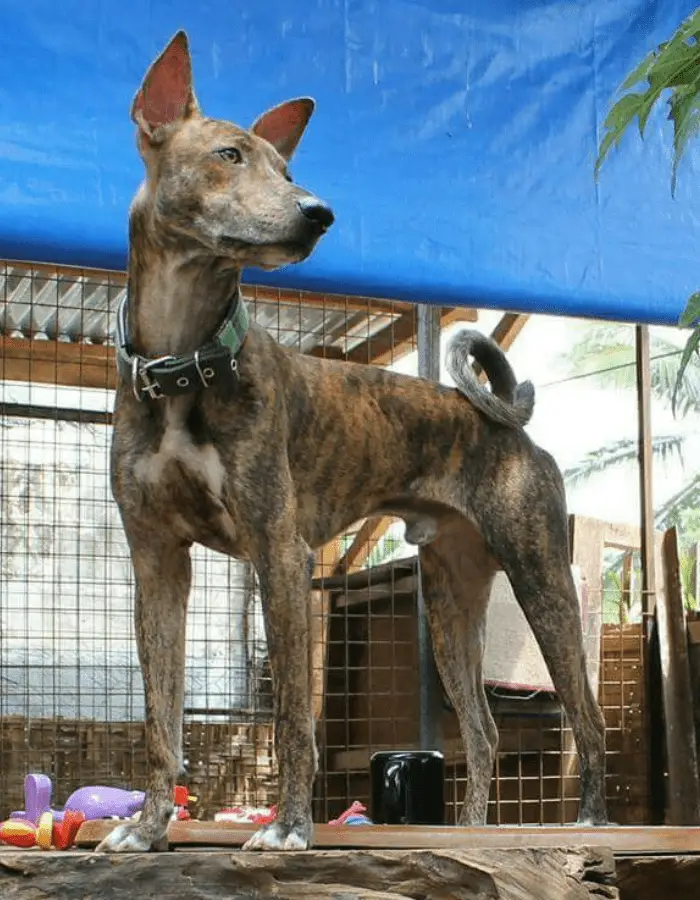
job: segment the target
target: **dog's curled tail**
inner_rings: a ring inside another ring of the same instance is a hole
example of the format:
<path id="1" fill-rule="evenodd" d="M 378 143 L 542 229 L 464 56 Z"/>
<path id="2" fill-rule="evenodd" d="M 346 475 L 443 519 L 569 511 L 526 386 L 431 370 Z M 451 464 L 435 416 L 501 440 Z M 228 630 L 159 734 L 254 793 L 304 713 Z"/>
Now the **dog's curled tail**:
<path id="1" fill-rule="evenodd" d="M 494 422 L 513 428 L 522 427 L 529 422 L 533 414 L 535 397 L 534 385 L 528 380 L 518 384 L 512 368 L 503 350 L 490 338 L 474 330 L 468 329 L 460 332 L 451 340 L 447 350 L 446 367 L 458 390 L 478 409 Z M 471 355 L 484 370 L 493 389 L 489 392 L 479 381 L 469 359 Z"/>

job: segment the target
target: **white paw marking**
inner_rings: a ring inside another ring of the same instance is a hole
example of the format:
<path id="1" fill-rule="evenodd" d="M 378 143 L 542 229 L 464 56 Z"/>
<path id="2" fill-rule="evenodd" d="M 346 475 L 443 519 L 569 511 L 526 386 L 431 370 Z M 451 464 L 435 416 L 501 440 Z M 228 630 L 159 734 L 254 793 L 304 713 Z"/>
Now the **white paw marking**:
<path id="1" fill-rule="evenodd" d="M 309 846 L 309 840 L 294 829 L 286 833 L 286 829 L 275 823 L 257 830 L 242 848 L 246 850 L 289 851 L 307 850 Z"/>
<path id="2" fill-rule="evenodd" d="M 146 852 L 151 849 L 151 845 L 148 839 L 137 829 L 131 828 L 127 825 L 121 825 L 114 829 L 96 848 L 96 852 L 101 853 L 123 853 Z"/>

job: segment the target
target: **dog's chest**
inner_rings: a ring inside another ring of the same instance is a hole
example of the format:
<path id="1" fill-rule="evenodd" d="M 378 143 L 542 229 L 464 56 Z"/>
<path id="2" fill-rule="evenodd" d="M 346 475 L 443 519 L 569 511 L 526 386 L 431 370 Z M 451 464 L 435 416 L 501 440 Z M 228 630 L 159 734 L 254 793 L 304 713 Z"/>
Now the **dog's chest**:
<path id="1" fill-rule="evenodd" d="M 144 453 L 134 466 L 134 475 L 139 482 L 152 490 L 159 489 L 177 496 L 178 489 L 185 488 L 185 481 L 207 493 L 213 499 L 221 500 L 223 490 L 225 472 L 219 453 L 211 442 L 197 442 L 178 408 L 173 406 L 166 413 L 163 430 L 158 444 Z"/>

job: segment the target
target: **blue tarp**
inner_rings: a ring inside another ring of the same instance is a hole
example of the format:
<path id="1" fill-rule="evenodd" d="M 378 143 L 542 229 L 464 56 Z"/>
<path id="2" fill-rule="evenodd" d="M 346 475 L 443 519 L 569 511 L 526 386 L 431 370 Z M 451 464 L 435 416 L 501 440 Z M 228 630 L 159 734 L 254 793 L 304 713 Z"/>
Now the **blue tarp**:
<path id="1" fill-rule="evenodd" d="M 296 178 L 332 203 L 338 220 L 310 262 L 275 273 L 248 272 L 248 279 L 266 284 L 434 302 L 667 323 L 676 322 L 687 295 L 700 285 L 698 210 L 700 195 L 694 151 L 682 167 L 676 200 L 670 198 L 670 126 L 662 112 L 652 119 L 644 144 L 632 132 L 605 166 L 598 188 L 591 177 L 597 144 L 611 94 L 629 70 L 652 47 L 669 36 L 694 7 L 690 0 L 257 0 L 22 0 L 0 0 L 3 41 L 0 57 L 0 257 L 111 268 L 125 267 L 127 206 L 143 174 L 128 108 L 147 66 L 180 26 L 190 35 L 198 97 L 206 113 L 247 125 L 266 107 L 295 95 L 314 95 L 319 105 L 293 165 Z"/>

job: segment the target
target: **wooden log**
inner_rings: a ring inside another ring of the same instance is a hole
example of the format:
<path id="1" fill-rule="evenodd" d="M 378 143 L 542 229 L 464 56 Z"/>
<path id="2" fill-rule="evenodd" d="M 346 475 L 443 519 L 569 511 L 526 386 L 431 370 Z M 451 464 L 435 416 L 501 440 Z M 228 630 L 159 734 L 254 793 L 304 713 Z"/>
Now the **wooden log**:
<path id="1" fill-rule="evenodd" d="M 663 688 L 663 699 L 669 779 L 668 823 L 674 825 L 700 825 L 700 788 L 699 784 L 687 635 L 679 568 L 678 539 L 676 529 L 671 527 L 664 535 L 662 556 L 664 590 L 657 592 L 656 612 L 659 626 L 659 643 Z"/>
<path id="2" fill-rule="evenodd" d="M 693 712 L 695 725 L 696 751 L 700 758 L 700 618 L 696 618 L 688 623 L 688 645 L 691 688 L 693 699 Z"/>
<path id="3" fill-rule="evenodd" d="M 391 851 L 312 851 L 303 853 L 187 852 L 110 856 L 72 852 L 0 852 L 0 896 L 9 900 L 35 900 L 40 897 L 93 898 L 176 897 L 180 900 L 220 900 L 227 897 L 248 900 L 404 900 L 423 896 L 432 900 L 483 900 L 488 897 L 511 900 L 614 900 L 620 896 L 613 884 L 614 864 L 612 854 L 604 850 L 520 850 L 504 851 L 418 851 L 410 853 Z"/>
<path id="4" fill-rule="evenodd" d="M 693 898 L 697 896 L 700 882 L 700 855 L 682 855 L 676 856 L 623 857 L 616 861 L 616 884 L 620 893 L 620 900 L 681 900 L 681 898 Z"/>

